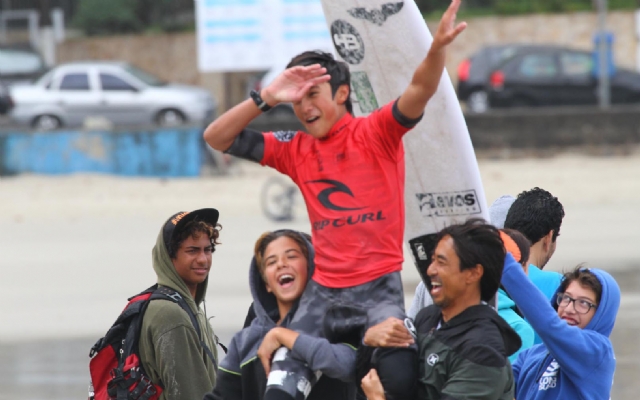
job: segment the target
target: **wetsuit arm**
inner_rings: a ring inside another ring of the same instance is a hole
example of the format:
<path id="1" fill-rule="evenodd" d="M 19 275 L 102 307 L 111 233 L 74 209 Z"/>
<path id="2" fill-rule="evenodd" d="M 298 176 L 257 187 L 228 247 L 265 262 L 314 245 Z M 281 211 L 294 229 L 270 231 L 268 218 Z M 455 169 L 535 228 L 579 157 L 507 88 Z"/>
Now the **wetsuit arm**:
<path id="1" fill-rule="evenodd" d="M 417 68 L 408 87 L 401 96 L 398 102 L 398 109 L 405 116 L 410 119 L 416 119 L 423 113 L 427 103 L 436 91 L 444 71 L 446 55 L 446 48 L 466 26 L 464 22 L 456 26 L 455 23 L 456 14 L 460 4 L 460 0 L 453 0 L 449 7 L 442 17 L 430 48 L 426 57 Z"/>
<path id="2" fill-rule="evenodd" d="M 238 157 L 252 161 L 259 162 L 263 160 L 265 148 L 265 141 L 264 136 L 261 132 L 254 130 L 245 128 L 238 134 L 229 148 L 225 150 L 225 153 Z"/>

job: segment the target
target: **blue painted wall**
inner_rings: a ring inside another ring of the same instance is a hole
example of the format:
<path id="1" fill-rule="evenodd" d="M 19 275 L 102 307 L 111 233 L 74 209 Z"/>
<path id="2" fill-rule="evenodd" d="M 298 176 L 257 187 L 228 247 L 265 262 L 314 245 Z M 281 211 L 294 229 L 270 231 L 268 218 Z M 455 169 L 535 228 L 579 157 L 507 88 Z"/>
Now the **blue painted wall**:
<path id="1" fill-rule="evenodd" d="M 131 176 L 177 177 L 198 176 L 203 160 L 202 154 L 203 148 L 202 130 L 198 128 L 179 128 L 145 131 L 123 132 L 90 132 L 76 131 L 44 132 L 9 132 L 0 134 L 0 175 L 12 175 L 26 172 L 44 174 L 67 174 L 77 172 L 93 172 Z"/>

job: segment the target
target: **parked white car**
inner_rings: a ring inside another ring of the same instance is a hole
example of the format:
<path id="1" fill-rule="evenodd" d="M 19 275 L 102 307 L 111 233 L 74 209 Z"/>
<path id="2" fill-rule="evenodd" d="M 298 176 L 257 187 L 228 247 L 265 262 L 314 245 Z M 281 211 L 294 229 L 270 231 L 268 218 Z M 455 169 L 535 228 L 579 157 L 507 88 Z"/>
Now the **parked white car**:
<path id="1" fill-rule="evenodd" d="M 83 126 L 87 120 L 103 119 L 114 125 L 140 125 L 157 124 L 163 126 L 172 126 L 188 123 L 208 123 L 214 118 L 217 107 L 217 103 L 208 91 L 197 87 L 166 83 L 144 71 L 124 62 L 79 62 L 57 66 L 31 85 L 17 86 L 11 87 L 11 96 L 15 105 L 10 114 L 11 119 L 17 124 L 30 126 L 35 129 L 44 130 Z"/>

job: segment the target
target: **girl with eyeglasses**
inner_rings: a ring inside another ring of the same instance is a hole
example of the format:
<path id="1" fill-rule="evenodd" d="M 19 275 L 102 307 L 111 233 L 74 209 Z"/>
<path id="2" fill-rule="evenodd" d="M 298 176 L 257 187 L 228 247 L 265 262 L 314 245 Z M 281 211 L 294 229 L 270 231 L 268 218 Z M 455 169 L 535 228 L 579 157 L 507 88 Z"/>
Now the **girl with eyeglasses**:
<path id="1" fill-rule="evenodd" d="M 505 262 L 502 283 L 528 321 L 544 342 L 522 351 L 512 366 L 516 385 L 515 398 L 519 400 L 538 399 L 609 399 L 615 370 L 615 356 L 609 337 L 614 325 L 620 302 L 620 289 L 613 277 L 603 270 L 578 267 L 565 274 L 556 294 L 551 303 L 527 278 L 520 264 L 508 252 Z"/>

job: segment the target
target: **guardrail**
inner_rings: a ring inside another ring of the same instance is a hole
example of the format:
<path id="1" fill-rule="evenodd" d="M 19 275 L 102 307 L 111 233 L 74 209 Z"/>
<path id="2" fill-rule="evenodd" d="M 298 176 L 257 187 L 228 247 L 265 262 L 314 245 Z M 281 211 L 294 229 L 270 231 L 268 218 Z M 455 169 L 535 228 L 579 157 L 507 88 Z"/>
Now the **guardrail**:
<path id="1" fill-rule="evenodd" d="M 91 172 L 130 176 L 179 177 L 190 177 L 199 176 L 203 161 L 204 143 L 202 137 L 202 127 L 157 128 L 108 131 L 94 131 L 68 130 L 49 132 L 20 131 L 6 127 L 0 134 L 0 175 L 13 175 L 23 173 L 54 174 L 65 174 L 83 172 Z"/>

